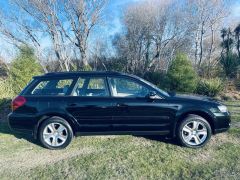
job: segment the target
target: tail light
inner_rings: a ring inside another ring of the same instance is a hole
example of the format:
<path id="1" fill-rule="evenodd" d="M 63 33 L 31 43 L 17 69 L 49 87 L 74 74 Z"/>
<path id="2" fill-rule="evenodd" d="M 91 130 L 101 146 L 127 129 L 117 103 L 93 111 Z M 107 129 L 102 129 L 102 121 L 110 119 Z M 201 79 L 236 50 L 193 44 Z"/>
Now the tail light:
<path id="1" fill-rule="evenodd" d="M 12 111 L 13 111 L 22 106 L 26 103 L 26 99 L 22 96 L 18 96 L 14 99 L 13 100 L 11 105 L 12 107 Z"/>

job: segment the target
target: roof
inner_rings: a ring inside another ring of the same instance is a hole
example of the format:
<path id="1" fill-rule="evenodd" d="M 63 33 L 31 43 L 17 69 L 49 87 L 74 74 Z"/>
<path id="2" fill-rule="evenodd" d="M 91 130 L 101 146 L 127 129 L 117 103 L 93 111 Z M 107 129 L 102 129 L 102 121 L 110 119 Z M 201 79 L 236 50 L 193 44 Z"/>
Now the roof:
<path id="1" fill-rule="evenodd" d="M 131 75 L 130 75 L 123 73 L 112 71 L 73 71 L 69 72 L 53 72 L 47 73 L 43 75 L 39 76 L 35 76 L 34 78 L 38 78 L 55 77 L 67 77 L 71 76 L 88 75 L 92 76 L 97 75 L 122 75 L 133 76 Z"/>

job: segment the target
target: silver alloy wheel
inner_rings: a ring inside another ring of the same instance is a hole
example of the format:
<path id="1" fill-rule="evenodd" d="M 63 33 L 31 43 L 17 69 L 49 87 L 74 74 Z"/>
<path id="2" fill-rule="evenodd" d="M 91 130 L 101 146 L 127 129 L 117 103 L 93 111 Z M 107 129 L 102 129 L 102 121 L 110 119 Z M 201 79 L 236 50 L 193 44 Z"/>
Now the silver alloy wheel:
<path id="1" fill-rule="evenodd" d="M 186 144 L 187 143 L 189 145 L 196 146 L 202 144 L 206 139 L 208 134 L 206 126 L 202 122 L 196 121 L 195 122 L 194 120 L 189 122 L 183 127 L 182 132 L 182 137 Z"/>
<path id="2" fill-rule="evenodd" d="M 44 128 L 43 135 L 43 140 L 49 145 L 54 147 L 58 147 L 64 144 L 66 141 L 68 137 L 68 135 L 67 128 L 61 124 L 59 123 L 50 123 Z"/>

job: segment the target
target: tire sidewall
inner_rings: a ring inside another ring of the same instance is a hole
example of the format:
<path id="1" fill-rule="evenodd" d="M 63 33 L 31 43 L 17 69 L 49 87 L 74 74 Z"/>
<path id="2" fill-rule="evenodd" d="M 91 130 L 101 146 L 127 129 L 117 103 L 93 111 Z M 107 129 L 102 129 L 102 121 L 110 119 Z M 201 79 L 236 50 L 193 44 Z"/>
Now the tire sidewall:
<path id="1" fill-rule="evenodd" d="M 191 115 L 189 116 L 182 121 L 179 126 L 178 129 L 177 136 L 178 134 L 178 139 L 181 144 L 182 145 L 186 147 L 195 148 L 199 148 L 205 146 L 207 144 L 211 137 L 212 133 L 211 127 L 209 123 L 203 118 L 199 116 L 195 115 Z M 200 122 L 204 124 L 207 130 L 207 136 L 204 142 L 198 145 L 190 145 L 185 142 L 182 136 L 182 130 L 185 125 L 190 122 L 194 120 L 195 121 L 196 121 Z"/>
<path id="2" fill-rule="evenodd" d="M 73 132 L 71 127 L 67 121 L 61 118 L 55 117 L 48 119 L 43 122 L 39 128 L 38 134 L 38 138 L 41 144 L 46 148 L 53 150 L 57 150 L 66 148 L 71 142 L 73 138 Z M 48 144 L 44 141 L 43 136 L 43 132 L 46 126 L 52 123 L 58 123 L 64 126 L 67 130 L 68 135 L 67 139 L 64 144 L 60 145 L 62 146 L 55 147 Z"/>

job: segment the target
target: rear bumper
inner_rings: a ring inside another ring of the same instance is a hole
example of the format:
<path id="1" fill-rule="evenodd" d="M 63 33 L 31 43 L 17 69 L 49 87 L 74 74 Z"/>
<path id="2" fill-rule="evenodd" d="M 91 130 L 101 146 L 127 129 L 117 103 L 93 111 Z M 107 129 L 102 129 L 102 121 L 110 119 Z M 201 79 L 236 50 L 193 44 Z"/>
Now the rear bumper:
<path id="1" fill-rule="evenodd" d="M 36 119 L 33 116 L 29 115 L 24 115 L 24 117 L 19 114 L 13 113 L 13 112 L 8 115 L 8 124 L 10 128 L 13 132 L 20 133 L 24 134 L 33 135 L 35 124 L 33 119 Z"/>

